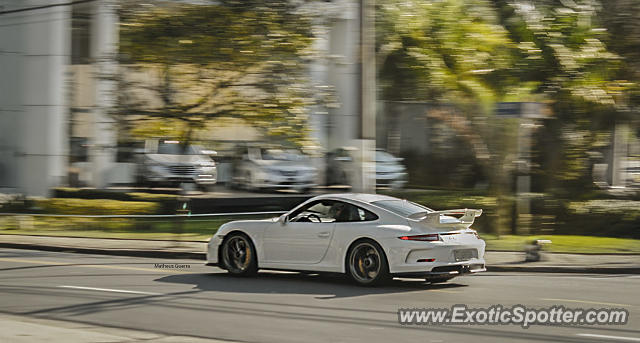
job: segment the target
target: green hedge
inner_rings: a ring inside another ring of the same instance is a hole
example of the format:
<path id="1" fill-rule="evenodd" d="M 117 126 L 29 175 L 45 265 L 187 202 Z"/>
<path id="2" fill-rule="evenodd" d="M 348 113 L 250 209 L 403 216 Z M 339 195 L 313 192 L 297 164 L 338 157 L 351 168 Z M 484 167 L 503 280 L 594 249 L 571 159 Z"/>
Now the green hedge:
<path id="1" fill-rule="evenodd" d="M 180 195 L 176 194 L 155 193 L 141 192 L 126 192 L 128 193 L 96 189 L 74 188 L 66 187 L 54 188 L 54 197 L 59 198 L 70 198 L 93 199 L 105 199 L 125 201 L 171 201 L 176 199 Z"/>
<path id="2" fill-rule="evenodd" d="M 581 215 L 615 215 L 626 221 L 633 221 L 640 220 L 640 201 L 608 199 L 604 200 L 600 199 L 601 200 L 594 200 L 579 202 L 575 202 L 569 203 L 568 208 L 571 213 Z"/>
<path id="3" fill-rule="evenodd" d="M 598 199 L 578 202 L 571 202 L 567 203 L 567 213 L 566 217 L 562 218 L 564 223 L 560 227 L 562 233 L 575 233 L 591 235 L 636 238 L 640 238 L 640 201 L 615 199 Z"/>
<path id="4" fill-rule="evenodd" d="M 85 199 L 63 198 L 51 198 L 49 199 L 34 199 L 34 205 L 41 209 L 46 213 L 57 214 L 96 215 L 136 215 L 155 214 L 159 212 L 161 206 L 154 202 L 130 201 L 124 201 L 101 199 Z"/>
<path id="5" fill-rule="evenodd" d="M 538 194 L 531 198 L 531 234 L 546 234 L 579 235 L 633 238 L 640 238 L 640 201 L 625 199 L 597 199 L 581 201 L 572 201 L 555 197 L 549 194 Z M 481 191 L 470 190 L 466 191 L 422 190 L 418 191 L 390 191 L 385 194 L 416 202 L 437 210 L 459 208 L 483 208 L 483 215 L 477 219 L 473 227 L 483 233 L 495 233 L 496 225 L 502 225 L 504 233 L 508 234 L 515 223 L 514 214 L 515 199 L 511 197 L 504 197 L 499 206 L 497 197 L 482 195 Z"/>
<path id="6" fill-rule="evenodd" d="M 166 214 L 172 214 L 175 212 L 176 202 L 179 195 L 175 194 L 152 193 L 140 192 L 131 192 L 125 193 L 121 192 L 102 190 L 102 189 L 59 187 L 54 189 L 54 197 L 59 198 L 76 198 L 102 200 L 117 200 L 122 201 L 137 202 L 141 201 L 146 202 L 155 202 L 159 203 L 159 213 Z"/>

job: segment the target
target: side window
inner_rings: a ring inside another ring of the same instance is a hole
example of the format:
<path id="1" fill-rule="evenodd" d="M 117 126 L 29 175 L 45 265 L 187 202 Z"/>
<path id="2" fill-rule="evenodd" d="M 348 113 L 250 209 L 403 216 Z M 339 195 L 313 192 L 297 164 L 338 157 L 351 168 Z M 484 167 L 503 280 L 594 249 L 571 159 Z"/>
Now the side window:
<path id="1" fill-rule="evenodd" d="M 369 211 L 354 205 L 340 201 L 330 200 L 320 200 L 312 202 L 292 213 L 288 219 L 292 222 L 319 222 L 323 223 L 336 222 L 349 222 L 372 221 L 378 219 L 378 216 Z"/>
<path id="2" fill-rule="evenodd" d="M 377 220 L 378 218 L 378 216 L 371 212 L 367 210 L 357 207 L 359 221 L 370 221 Z"/>
<path id="3" fill-rule="evenodd" d="M 299 209 L 290 215 L 289 220 L 292 222 L 332 222 L 335 220 L 331 212 L 334 206 L 335 201 L 329 200 L 322 200 L 318 201 L 314 201 Z"/>
<path id="4" fill-rule="evenodd" d="M 340 203 L 344 205 L 343 206 L 342 210 L 336 214 L 335 219 L 336 222 L 349 222 L 372 221 L 378 219 L 378 216 L 373 213 L 369 211 L 354 205 L 345 203 Z"/>

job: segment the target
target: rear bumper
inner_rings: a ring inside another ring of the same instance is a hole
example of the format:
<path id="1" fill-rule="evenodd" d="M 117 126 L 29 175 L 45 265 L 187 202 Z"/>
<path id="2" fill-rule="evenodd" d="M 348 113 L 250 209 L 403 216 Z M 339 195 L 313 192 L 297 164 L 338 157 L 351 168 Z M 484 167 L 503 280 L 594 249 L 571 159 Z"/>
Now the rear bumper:
<path id="1" fill-rule="evenodd" d="M 282 189 L 299 189 L 312 188 L 318 185 L 307 181 L 284 181 L 282 182 L 266 182 L 253 185 L 257 188 Z"/>
<path id="2" fill-rule="evenodd" d="M 197 169 L 192 172 L 179 174 L 170 172 L 164 168 L 155 168 L 147 171 L 144 177 L 147 181 L 154 182 L 173 182 L 196 183 L 202 185 L 212 185 L 217 183 L 217 172 L 216 168 Z"/>
<path id="3" fill-rule="evenodd" d="M 391 275 L 397 277 L 418 277 L 441 276 L 458 276 L 468 274 L 473 274 L 487 271 L 484 263 L 475 263 L 473 264 L 460 264 L 445 266 L 435 267 L 429 271 L 414 272 L 396 273 Z"/>
<path id="4" fill-rule="evenodd" d="M 388 259 L 390 272 L 395 275 L 406 275 L 410 274 L 425 275 L 438 275 L 432 273 L 442 273 L 455 272 L 454 275 L 473 273 L 477 270 L 483 271 L 485 263 L 484 256 L 485 242 L 468 233 L 457 235 L 456 241 L 450 242 L 438 241 L 434 242 L 404 241 L 396 238 L 392 238 L 384 242 Z M 457 256 L 457 251 L 468 250 L 475 253 L 465 256 Z"/>

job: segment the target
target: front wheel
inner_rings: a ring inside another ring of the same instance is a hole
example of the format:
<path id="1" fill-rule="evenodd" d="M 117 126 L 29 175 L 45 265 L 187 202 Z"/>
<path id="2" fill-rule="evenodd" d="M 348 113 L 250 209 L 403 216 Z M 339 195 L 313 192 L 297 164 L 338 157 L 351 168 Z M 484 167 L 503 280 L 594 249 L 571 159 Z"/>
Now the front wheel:
<path id="1" fill-rule="evenodd" d="M 383 250 L 377 243 L 371 240 L 363 240 L 356 243 L 349 251 L 347 259 L 347 272 L 353 281 L 362 286 L 372 286 L 381 284 L 391 279 L 388 266 L 387 260 Z"/>
<path id="2" fill-rule="evenodd" d="M 227 238 L 222 245 L 221 250 L 221 260 L 223 268 L 227 270 L 231 274 L 241 276 L 247 276 L 256 274 L 257 270 L 257 260 L 255 248 L 249 238 L 245 234 L 236 233 Z"/>

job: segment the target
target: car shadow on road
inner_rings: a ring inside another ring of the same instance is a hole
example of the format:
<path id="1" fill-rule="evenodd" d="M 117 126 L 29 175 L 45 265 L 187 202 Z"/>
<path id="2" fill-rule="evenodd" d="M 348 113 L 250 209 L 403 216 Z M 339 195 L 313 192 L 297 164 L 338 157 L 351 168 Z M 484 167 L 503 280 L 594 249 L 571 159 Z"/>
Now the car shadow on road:
<path id="1" fill-rule="evenodd" d="M 395 279 L 387 284 L 375 287 L 362 287 L 354 284 L 344 276 L 338 275 L 297 273 L 293 272 L 261 272 L 255 277 L 238 277 L 223 273 L 203 273 L 183 274 L 164 276 L 154 281 L 162 282 L 193 285 L 193 288 L 202 291 L 263 294 L 298 294 L 315 295 L 315 299 L 331 299 L 380 294 L 390 294 L 430 290 L 439 291 L 467 287 L 467 285 L 453 282 L 442 284 L 430 284 L 420 279 Z"/>

